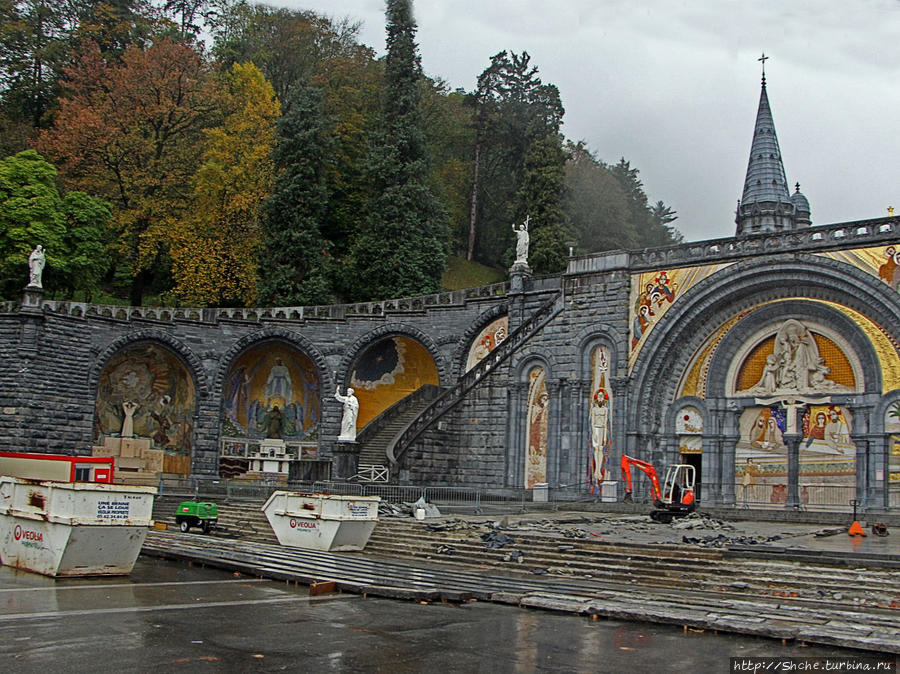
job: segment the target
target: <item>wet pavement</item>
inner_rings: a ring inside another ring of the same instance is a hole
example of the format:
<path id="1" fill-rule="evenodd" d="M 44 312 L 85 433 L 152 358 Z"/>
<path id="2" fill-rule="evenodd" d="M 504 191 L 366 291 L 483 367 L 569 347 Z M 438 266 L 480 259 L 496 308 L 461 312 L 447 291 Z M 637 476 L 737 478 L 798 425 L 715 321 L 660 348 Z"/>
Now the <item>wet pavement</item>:
<path id="1" fill-rule="evenodd" d="M 391 672 L 622 672 L 640 670 L 731 672 L 731 657 L 837 657 L 872 658 L 873 654 L 819 646 L 806 647 L 758 638 L 690 631 L 664 626 L 587 618 L 478 602 L 458 604 L 382 600 L 347 594 L 311 596 L 307 587 L 141 557 L 130 577 L 56 580 L 0 566 L 0 667 L 9 672 L 108 672 L 203 671 L 232 672 L 277 671 Z"/>

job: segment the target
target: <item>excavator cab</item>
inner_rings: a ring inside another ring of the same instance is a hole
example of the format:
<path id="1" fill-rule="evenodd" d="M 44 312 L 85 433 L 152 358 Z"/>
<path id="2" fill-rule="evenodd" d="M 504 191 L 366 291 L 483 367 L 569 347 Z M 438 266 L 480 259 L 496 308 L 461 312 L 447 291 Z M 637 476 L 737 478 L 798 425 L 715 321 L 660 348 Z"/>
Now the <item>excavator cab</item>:
<path id="1" fill-rule="evenodd" d="M 658 508 L 650 513 L 651 519 L 665 523 L 671 522 L 674 518 L 686 515 L 694 511 L 695 507 L 695 486 L 696 470 L 694 466 L 683 464 L 674 464 L 667 467 L 661 498 L 655 503 Z"/>
<path id="2" fill-rule="evenodd" d="M 668 467 L 664 484 L 662 501 L 667 505 L 679 505 L 688 506 L 693 504 L 695 499 L 695 483 L 696 471 L 694 466 L 683 464 L 675 464 Z"/>

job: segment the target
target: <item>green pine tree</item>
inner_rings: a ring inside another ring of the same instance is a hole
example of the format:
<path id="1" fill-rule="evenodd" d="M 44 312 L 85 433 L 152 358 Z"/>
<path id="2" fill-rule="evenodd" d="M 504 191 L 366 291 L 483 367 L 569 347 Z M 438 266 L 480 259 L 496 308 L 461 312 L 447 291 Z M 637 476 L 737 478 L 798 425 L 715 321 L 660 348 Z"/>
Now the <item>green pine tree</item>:
<path id="1" fill-rule="evenodd" d="M 447 216 L 445 210 L 428 185 L 429 165 L 419 109 L 420 93 L 418 83 L 422 77 L 420 61 L 414 39 L 416 26 L 413 20 L 411 0 L 387 0 L 387 54 L 385 60 L 385 96 L 380 127 L 375 134 L 369 165 L 374 189 L 365 227 L 354 247 L 353 272 L 357 295 L 362 299 L 380 299 L 438 292 L 445 264 L 448 235 Z"/>
<path id="2" fill-rule="evenodd" d="M 555 273 L 565 270 L 567 260 L 565 241 L 568 237 L 562 199 L 565 186 L 565 166 L 566 156 L 561 145 L 561 137 L 557 135 L 542 135 L 533 140 L 525 160 L 522 178 L 518 194 L 520 213 L 530 216 L 530 234 L 529 265 L 538 274 Z"/>
<path id="3" fill-rule="evenodd" d="M 330 151 L 330 139 L 326 132 L 327 122 L 322 113 L 322 91 L 313 87 L 299 87 L 293 96 L 287 113 L 278 123 L 279 144 L 274 157 L 280 170 L 272 194 L 264 205 L 265 250 L 260 267 L 259 300 L 263 305 L 292 306 L 332 303 L 334 299 L 332 289 L 332 260 L 328 244 L 319 231 L 329 202 L 324 174 Z"/>

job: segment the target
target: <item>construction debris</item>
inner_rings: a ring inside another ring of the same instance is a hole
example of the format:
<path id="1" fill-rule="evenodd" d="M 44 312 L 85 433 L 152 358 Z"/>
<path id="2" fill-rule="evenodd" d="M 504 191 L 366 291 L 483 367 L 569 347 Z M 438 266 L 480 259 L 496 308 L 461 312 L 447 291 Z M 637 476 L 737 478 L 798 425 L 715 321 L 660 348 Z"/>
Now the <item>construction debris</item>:
<path id="1" fill-rule="evenodd" d="M 485 543 L 485 549 L 498 549 L 508 545 L 514 545 L 516 540 L 504 534 L 503 534 L 493 531 L 482 534 L 481 538 Z"/>
<path id="2" fill-rule="evenodd" d="M 735 530 L 733 525 L 722 520 L 711 517 L 702 513 L 695 512 L 691 514 L 674 521 L 670 526 L 674 529 L 701 529 L 724 530 Z"/>
<path id="3" fill-rule="evenodd" d="M 394 504 L 383 500 L 379 503 L 378 512 L 379 517 L 407 517 L 411 515 L 411 509 L 404 504 Z"/>
<path id="4" fill-rule="evenodd" d="M 840 533 L 844 533 L 844 529 L 842 526 L 837 528 L 833 528 L 823 529 L 819 531 L 814 533 L 814 536 L 819 538 L 833 536 Z"/>
<path id="5" fill-rule="evenodd" d="M 408 504 L 404 503 L 405 506 L 408 506 L 414 515 L 417 511 L 424 511 L 424 518 L 427 519 L 442 517 L 440 511 L 436 505 L 426 502 L 424 496 L 412 504 Z"/>
<path id="6" fill-rule="evenodd" d="M 508 562 L 512 562 L 521 563 L 524 559 L 524 554 L 519 550 L 512 550 L 503 555 L 503 561 Z"/>
<path id="7" fill-rule="evenodd" d="M 872 523 L 871 530 L 874 535 L 883 537 L 889 535 L 888 529 L 886 525 L 882 523 Z"/>

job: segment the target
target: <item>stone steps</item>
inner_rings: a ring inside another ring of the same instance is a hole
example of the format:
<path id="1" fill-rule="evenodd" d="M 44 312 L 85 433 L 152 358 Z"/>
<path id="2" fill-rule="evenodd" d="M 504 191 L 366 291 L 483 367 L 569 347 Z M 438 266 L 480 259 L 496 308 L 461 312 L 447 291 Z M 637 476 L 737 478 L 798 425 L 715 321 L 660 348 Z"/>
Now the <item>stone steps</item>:
<path id="1" fill-rule="evenodd" d="M 180 559 L 257 576 L 307 584 L 329 581 L 338 591 L 408 600 L 462 602 L 477 600 L 563 612 L 569 614 L 673 624 L 697 630 L 719 630 L 808 643 L 818 643 L 885 653 L 900 653 L 900 619 L 897 611 L 857 605 L 849 601 L 826 601 L 724 591 L 699 591 L 685 586 L 657 587 L 639 584 L 624 586 L 593 579 L 569 578 L 551 574 L 539 576 L 487 570 L 482 566 L 428 562 L 364 553 L 330 553 L 244 541 L 196 536 L 178 536 L 165 532 L 151 532 L 144 546 L 144 553 L 171 559 Z"/>
<path id="2" fill-rule="evenodd" d="M 494 529 L 474 522 L 463 528 L 432 531 L 428 523 L 408 518 L 383 517 L 379 521 L 366 547 L 365 553 L 389 559 L 417 560 L 445 565 L 452 568 L 484 569 L 525 576 L 544 575 L 577 579 L 591 579 L 622 590 L 636 585 L 688 592 L 730 593 L 739 596 L 771 596 L 823 602 L 837 601 L 876 611 L 887 606 L 900 606 L 900 597 L 895 582 L 896 570 L 889 568 L 852 568 L 826 563 L 787 561 L 753 556 L 751 552 L 741 556 L 728 555 L 724 550 L 672 545 L 626 544 L 567 536 L 528 529 L 496 529 L 515 542 L 496 549 L 487 549 L 481 535 Z M 219 505 L 220 525 L 213 535 L 273 543 L 277 541 L 258 501 Z M 180 499 L 158 499 L 153 516 L 174 526 L 174 512 Z M 522 562 L 515 561 L 521 552 Z"/>
<path id="3" fill-rule="evenodd" d="M 234 538 L 252 540 L 261 540 L 277 543 L 277 539 L 274 534 L 264 513 L 260 510 L 262 503 L 254 501 L 229 504 L 217 504 L 219 513 L 218 523 L 213 535 L 225 536 Z M 162 497 L 157 499 L 154 505 L 154 521 L 164 523 L 170 528 L 177 528 L 175 521 L 175 514 L 179 503 L 187 499 L 175 497 Z"/>
<path id="4" fill-rule="evenodd" d="M 498 549 L 486 549 L 481 537 L 487 528 L 431 532 L 421 523 L 398 519 L 381 519 L 366 547 L 366 553 L 495 569 L 516 573 L 533 573 L 535 569 L 558 575 L 598 579 L 625 587 L 636 584 L 718 592 L 734 592 L 824 600 L 833 596 L 875 608 L 888 605 L 899 598 L 895 581 L 896 571 L 889 569 L 868 569 L 863 572 L 841 567 L 728 557 L 720 550 L 705 550 L 687 546 L 623 545 L 510 530 L 502 532 L 516 542 Z M 522 562 L 515 562 L 516 551 L 523 555 Z"/>
<path id="5" fill-rule="evenodd" d="M 399 435 L 413 419 L 417 417 L 430 401 L 425 401 L 420 406 L 414 407 L 398 414 L 388 422 L 364 444 L 360 452 L 359 459 L 359 465 L 389 465 L 386 453 L 387 448 L 391 441 Z"/>

